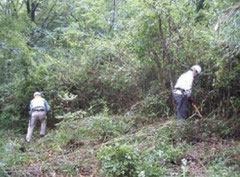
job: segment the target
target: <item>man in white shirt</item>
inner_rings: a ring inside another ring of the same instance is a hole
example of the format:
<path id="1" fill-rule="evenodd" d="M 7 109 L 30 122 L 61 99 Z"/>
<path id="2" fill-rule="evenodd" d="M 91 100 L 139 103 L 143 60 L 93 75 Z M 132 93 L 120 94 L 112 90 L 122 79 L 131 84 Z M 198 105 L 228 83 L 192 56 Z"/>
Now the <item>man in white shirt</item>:
<path id="1" fill-rule="evenodd" d="M 30 142 L 31 138 L 34 128 L 35 127 L 38 120 L 41 122 L 41 126 L 40 135 L 42 138 L 45 134 L 46 128 L 47 112 L 50 111 L 50 106 L 49 106 L 47 101 L 43 98 L 41 96 L 40 92 L 35 92 L 34 95 L 34 99 L 31 100 L 30 105 L 30 109 L 29 113 L 31 117 L 30 116 L 29 122 L 28 129 L 26 137 L 26 141 L 29 142 Z"/>
<path id="2" fill-rule="evenodd" d="M 173 95 L 176 106 L 177 111 L 177 116 L 178 122 L 186 118 L 187 114 L 187 105 L 188 99 L 192 99 L 191 98 L 192 87 L 194 79 L 195 78 L 201 73 L 201 67 L 198 65 L 193 65 L 190 70 L 182 74 L 178 79 L 173 91 Z"/>

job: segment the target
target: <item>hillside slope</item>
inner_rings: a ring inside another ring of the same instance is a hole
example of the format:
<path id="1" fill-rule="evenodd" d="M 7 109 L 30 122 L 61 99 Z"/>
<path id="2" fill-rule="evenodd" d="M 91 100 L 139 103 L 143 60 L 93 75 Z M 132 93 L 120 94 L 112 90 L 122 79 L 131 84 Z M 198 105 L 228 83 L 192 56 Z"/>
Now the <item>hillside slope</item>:
<path id="1" fill-rule="evenodd" d="M 181 126 L 177 126 L 176 122 L 174 118 L 167 118 L 151 121 L 147 118 L 98 115 L 99 116 L 88 117 L 60 122 L 55 130 L 51 130 L 43 139 L 38 136 L 36 131 L 33 139 L 28 145 L 24 141 L 24 135 L 17 135 L 9 132 L 8 135 L 1 139 L 1 170 L 1 176 L 106 176 L 236 176 L 240 175 L 240 145 L 239 140 L 226 138 L 217 133 L 214 129 L 208 131 L 202 126 L 212 123 L 210 118 L 201 119 L 193 118 Z"/>

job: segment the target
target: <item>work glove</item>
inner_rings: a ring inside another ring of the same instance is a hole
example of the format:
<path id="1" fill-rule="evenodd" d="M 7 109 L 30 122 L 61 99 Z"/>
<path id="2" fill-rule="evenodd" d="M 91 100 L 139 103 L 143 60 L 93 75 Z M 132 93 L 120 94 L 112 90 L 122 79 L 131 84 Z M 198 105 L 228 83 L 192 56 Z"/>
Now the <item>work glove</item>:
<path id="1" fill-rule="evenodd" d="M 191 104 L 194 103 L 194 99 L 191 97 L 189 97 L 188 100 Z"/>

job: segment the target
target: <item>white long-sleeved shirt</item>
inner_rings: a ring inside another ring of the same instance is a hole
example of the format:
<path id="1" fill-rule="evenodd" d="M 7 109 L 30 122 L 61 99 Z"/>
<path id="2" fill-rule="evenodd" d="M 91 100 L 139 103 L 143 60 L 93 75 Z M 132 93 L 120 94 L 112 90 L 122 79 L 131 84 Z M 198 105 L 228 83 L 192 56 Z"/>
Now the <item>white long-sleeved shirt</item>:
<path id="1" fill-rule="evenodd" d="M 194 80 L 193 71 L 190 70 L 184 73 L 179 77 L 175 86 L 173 87 L 176 88 L 180 88 L 185 90 L 185 96 L 186 94 L 189 98 L 191 95 L 193 82 Z M 182 94 L 180 90 L 174 90 L 174 93 L 178 94 Z"/>

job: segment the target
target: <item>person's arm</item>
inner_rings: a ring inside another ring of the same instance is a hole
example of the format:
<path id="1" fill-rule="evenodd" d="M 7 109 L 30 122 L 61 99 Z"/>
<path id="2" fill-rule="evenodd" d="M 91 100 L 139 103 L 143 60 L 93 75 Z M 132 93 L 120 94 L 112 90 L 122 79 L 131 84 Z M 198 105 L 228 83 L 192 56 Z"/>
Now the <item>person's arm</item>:
<path id="1" fill-rule="evenodd" d="M 31 100 L 29 107 L 29 114 L 31 117 L 32 111 L 32 102 Z"/>
<path id="2" fill-rule="evenodd" d="M 48 112 L 52 109 L 51 108 L 46 100 L 44 98 L 44 103 L 46 111 Z"/>

